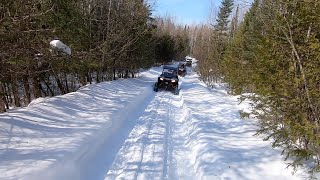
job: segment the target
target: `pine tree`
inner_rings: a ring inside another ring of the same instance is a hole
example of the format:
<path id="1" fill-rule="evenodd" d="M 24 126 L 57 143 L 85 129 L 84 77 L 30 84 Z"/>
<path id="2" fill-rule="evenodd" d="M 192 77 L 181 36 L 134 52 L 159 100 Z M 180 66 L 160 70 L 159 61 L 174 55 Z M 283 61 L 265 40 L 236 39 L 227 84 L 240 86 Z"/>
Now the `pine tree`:
<path id="1" fill-rule="evenodd" d="M 239 20 L 239 4 L 236 9 L 236 12 L 233 18 L 232 19 L 230 26 L 230 38 L 234 38 L 236 32 L 238 28 Z"/>
<path id="2" fill-rule="evenodd" d="M 216 24 L 214 25 L 215 29 L 218 33 L 220 35 L 225 35 L 228 33 L 229 25 L 230 20 L 229 19 L 230 16 L 233 8 L 234 2 L 234 0 L 223 0 L 219 9 L 218 16 L 216 20 Z"/>
<path id="3" fill-rule="evenodd" d="M 222 62 L 227 44 L 229 35 L 227 34 L 230 32 L 229 29 L 230 20 L 229 20 L 233 7 L 234 0 L 223 0 L 221 4 L 216 22 L 215 26 L 214 24 L 214 29 L 211 33 L 210 42 L 209 64 L 204 66 L 203 71 L 210 71 L 210 73 L 204 72 L 201 73 L 204 74 L 208 74 L 209 83 L 217 82 L 221 80 L 222 74 Z"/>
<path id="4" fill-rule="evenodd" d="M 0 113 L 11 106 L 11 102 L 18 106 L 28 104 L 34 98 L 45 96 L 52 96 L 67 93 L 78 89 L 78 84 L 83 85 L 94 80 L 98 82 L 111 79 L 115 72 L 111 69 L 117 67 L 125 68 L 127 76 L 130 70 L 135 70 L 141 67 L 147 67 L 152 64 L 155 54 L 155 36 L 154 27 L 150 25 L 151 7 L 141 0 L 126 0 L 120 1 L 108 0 L 104 1 L 98 0 L 34 0 L 28 1 L 19 0 L 15 1 L 0 1 L 0 43 L 1 47 L 0 56 Z M 72 47 L 72 56 L 66 56 L 54 51 L 50 51 L 49 42 L 57 38 Z M 95 74 L 96 78 L 91 77 Z"/>
<path id="5" fill-rule="evenodd" d="M 257 52 L 259 47 L 259 43 L 262 39 L 261 32 L 262 27 L 258 20 L 259 9 L 258 5 L 259 5 L 260 0 L 255 0 L 252 5 L 250 9 L 246 14 L 243 21 L 240 26 L 235 33 L 234 38 L 232 38 L 226 49 L 226 53 L 224 57 L 222 65 L 225 76 L 225 80 L 229 83 L 231 92 L 238 94 L 246 92 L 252 92 L 253 90 L 255 78 L 252 71 L 260 70 L 255 67 L 257 64 L 255 61 L 255 52 Z"/>
<path id="6" fill-rule="evenodd" d="M 316 14 L 320 9 L 320 2 L 315 3 L 311 1 L 267 0 L 255 0 L 250 10 L 246 15 L 244 21 L 241 25 L 234 39 L 229 44 L 225 58 L 224 65 L 226 80 L 230 83 L 232 90 L 237 93 L 244 93 L 249 88 L 255 95 L 248 97 L 255 102 L 255 113 L 260 119 L 260 129 L 257 133 L 263 133 L 268 135 L 268 139 L 273 140 L 273 147 L 279 147 L 283 148 L 283 153 L 294 160 L 290 165 L 296 168 L 304 164 L 314 163 L 310 170 L 311 173 L 319 171 L 320 153 L 320 130 L 319 126 L 320 100 L 319 84 L 320 68 L 320 43 L 319 39 L 320 35 L 319 27 L 320 17 Z"/>

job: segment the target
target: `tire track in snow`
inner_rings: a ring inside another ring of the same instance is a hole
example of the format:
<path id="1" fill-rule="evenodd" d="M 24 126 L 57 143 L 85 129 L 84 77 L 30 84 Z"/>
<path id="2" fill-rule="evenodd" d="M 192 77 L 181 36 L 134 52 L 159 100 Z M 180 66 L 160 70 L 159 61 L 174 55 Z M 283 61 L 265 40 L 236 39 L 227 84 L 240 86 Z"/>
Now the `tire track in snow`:
<path id="1" fill-rule="evenodd" d="M 184 78 L 182 78 L 181 86 L 181 90 L 179 100 L 175 106 L 179 109 L 179 113 L 173 120 L 171 124 L 172 138 L 171 136 L 172 141 L 171 148 L 171 159 L 170 166 L 169 179 L 193 179 L 197 177 L 194 170 L 194 165 L 192 162 L 192 158 L 193 154 L 192 151 L 192 147 L 190 147 L 190 132 L 189 128 L 190 124 L 189 123 L 191 119 L 192 115 L 190 110 L 185 103 L 184 92 Z"/>
<path id="2" fill-rule="evenodd" d="M 120 150 L 117 155 L 111 169 L 106 174 L 105 179 L 179 179 L 182 177 L 186 177 L 190 179 L 194 173 L 186 174 L 187 173 L 193 172 L 193 168 L 192 163 L 189 163 L 191 151 L 188 145 L 188 124 L 187 122 L 191 114 L 184 103 L 183 92 L 183 87 L 178 97 L 169 92 L 158 92 L 155 97 L 146 108 L 145 111 L 139 119 L 137 124 Z M 182 162 L 177 162 L 186 156 L 189 158 Z M 180 85 L 183 86 L 183 77 Z M 177 154 L 181 158 L 176 158 Z"/>
<path id="3" fill-rule="evenodd" d="M 148 125 L 148 129 L 147 136 L 151 135 L 150 134 L 151 129 L 153 125 L 154 120 L 157 119 L 157 114 L 154 114 L 152 119 L 151 120 Z M 140 162 L 142 162 L 144 157 L 145 147 L 144 145 L 142 148 Z M 135 173 L 134 179 L 137 179 L 139 174 L 137 173 L 141 171 L 141 163 L 138 168 L 138 172 Z M 161 102 L 163 98 L 163 94 L 159 97 L 159 101 Z M 156 107 L 156 109 L 158 109 L 161 103 L 158 103 Z"/>
<path id="4" fill-rule="evenodd" d="M 167 111 L 168 117 L 165 121 L 166 126 L 165 131 L 166 129 L 165 134 L 164 151 L 163 168 L 162 176 L 161 179 L 168 179 L 169 177 L 168 172 L 170 167 L 171 157 L 173 157 L 169 154 L 171 154 L 171 147 L 170 149 L 171 141 L 171 119 L 173 115 L 172 114 L 172 110 L 169 105 Z M 171 104 L 172 100 L 171 98 L 168 98 L 168 104 Z"/>
<path id="5" fill-rule="evenodd" d="M 155 98 L 153 99 L 145 110 L 142 116 L 138 120 L 138 122 L 129 136 L 124 145 L 120 150 L 117 155 L 111 169 L 106 173 L 105 179 L 116 179 L 120 178 L 127 179 L 145 179 L 143 178 L 150 179 L 155 173 L 157 177 L 161 177 L 162 168 L 159 168 L 159 164 L 162 159 L 157 158 L 163 154 L 163 148 L 161 148 L 163 142 L 158 142 L 157 131 L 161 134 L 161 129 L 159 127 L 159 121 L 161 121 L 163 114 L 157 112 L 158 109 L 164 109 L 163 103 L 165 94 L 161 92 L 156 94 Z"/>
<path id="6" fill-rule="evenodd" d="M 158 92 L 155 97 L 150 103 L 143 114 L 138 120 L 137 126 L 136 125 L 116 157 L 111 169 L 106 174 L 105 179 L 172 179 L 175 175 L 175 164 L 173 156 L 174 148 L 174 143 L 172 137 L 175 126 L 177 115 L 181 114 L 182 99 L 181 95 L 177 96 L 169 92 Z"/>

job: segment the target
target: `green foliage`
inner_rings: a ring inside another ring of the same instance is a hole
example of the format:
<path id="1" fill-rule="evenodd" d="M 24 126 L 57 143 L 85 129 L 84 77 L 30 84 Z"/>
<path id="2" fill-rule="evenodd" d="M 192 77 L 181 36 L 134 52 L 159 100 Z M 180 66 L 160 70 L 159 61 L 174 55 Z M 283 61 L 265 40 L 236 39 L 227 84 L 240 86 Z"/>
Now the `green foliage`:
<path id="1" fill-rule="evenodd" d="M 172 61 L 174 58 L 175 54 L 174 47 L 175 49 L 175 44 L 174 40 L 170 35 L 166 34 L 164 34 L 158 38 L 158 42 L 156 46 L 156 54 L 157 62 L 163 63 L 167 63 Z"/>
<path id="2" fill-rule="evenodd" d="M 216 23 L 213 27 L 206 28 L 206 32 L 205 37 L 201 37 L 204 35 L 199 34 L 200 37 L 197 37 L 197 41 L 208 41 L 202 44 L 204 49 L 199 51 L 194 54 L 200 54 L 204 53 L 206 54 L 204 58 L 202 58 L 199 64 L 199 72 L 201 76 L 206 83 L 211 84 L 216 82 L 220 82 L 223 77 L 223 59 L 225 55 L 226 49 L 229 39 L 231 35 L 229 20 L 232 12 L 234 1 L 232 0 L 223 0 L 220 7 Z M 235 26 L 236 21 L 231 25 Z M 202 54 L 198 57 L 201 58 Z M 231 30 L 235 32 L 235 29 Z M 204 50 L 206 52 L 201 52 Z M 237 19 L 238 17 L 233 18 Z"/>
<path id="3" fill-rule="evenodd" d="M 319 32 L 320 19 L 317 13 L 320 9 L 320 3 L 306 0 L 300 1 L 296 0 L 292 1 L 286 0 L 255 0 L 251 8 L 245 17 L 235 36 L 228 45 L 224 58 L 223 65 L 225 80 L 229 83 L 232 92 L 238 94 L 246 92 L 253 92 L 257 95 L 249 98 L 255 102 L 255 114 L 260 117 L 260 128 L 259 133 L 265 133 L 269 135 L 268 139 L 273 140 L 273 146 L 285 148 L 283 152 L 287 158 L 293 159 L 293 162 L 289 164 L 295 168 L 307 164 L 314 163 L 310 168 L 311 173 L 319 171 L 320 143 L 319 139 L 320 131 L 319 127 L 320 99 L 320 88 L 319 84 L 320 68 L 320 45 Z"/>
<path id="4" fill-rule="evenodd" d="M 189 49 L 189 43 L 188 36 L 186 35 L 183 36 L 178 34 L 175 38 L 175 50 L 174 48 L 175 54 L 175 59 L 180 60 L 184 58 L 187 53 L 188 55 Z"/>
<path id="5" fill-rule="evenodd" d="M 224 0 L 221 2 L 221 6 L 220 6 L 215 26 L 215 30 L 220 34 L 226 34 L 229 26 L 228 26 L 230 21 L 229 18 L 233 8 L 234 0 Z"/>
<path id="6" fill-rule="evenodd" d="M 63 94 L 77 89 L 76 84 L 84 85 L 93 81 L 99 82 L 116 78 L 116 71 L 120 69 L 128 74 L 124 77 L 129 77 L 140 68 L 149 68 L 158 58 L 156 52 L 160 52 L 163 59 L 167 60 L 186 49 L 179 38 L 178 42 L 179 46 L 175 46 L 175 39 L 171 36 L 157 35 L 154 19 L 151 18 L 151 7 L 143 1 L 137 0 L 124 0 L 119 2 L 111 0 L 102 1 L 96 0 L 91 1 L 67 0 L 40 0 L 22 1 L 5 0 L 0 2 L 0 52 L 0 82 L 8 82 L 4 86 L 11 86 L 23 82 L 21 89 L 13 90 L 4 87 L 10 97 L 22 96 L 18 91 L 26 94 L 19 98 L 36 97 L 51 95 Z M 72 55 L 68 56 L 50 49 L 49 42 L 55 39 L 59 39 L 72 48 Z M 3 106 L 3 98 L 0 97 L 0 106 Z M 30 102 L 30 98 L 25 102 Z"/>

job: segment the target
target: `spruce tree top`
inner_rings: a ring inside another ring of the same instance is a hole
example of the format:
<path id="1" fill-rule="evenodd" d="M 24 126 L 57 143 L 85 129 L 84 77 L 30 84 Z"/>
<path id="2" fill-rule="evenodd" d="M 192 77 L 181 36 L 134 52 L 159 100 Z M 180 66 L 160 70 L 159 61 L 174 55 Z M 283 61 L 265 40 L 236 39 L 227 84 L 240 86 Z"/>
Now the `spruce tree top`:
<path id="1" fill-rule="evenodd" d="M 216 31 L 218 31 L 220 33 L 225 33 L 228 29 L 228 23 L 230 22 L 229 17 L 232 11 L 234 3 L 234 0 L 223 0 L 219 9 L 219 10 L 218 16 L 216 20 L 217 21 L 215 26 L 214 26 Z"/>

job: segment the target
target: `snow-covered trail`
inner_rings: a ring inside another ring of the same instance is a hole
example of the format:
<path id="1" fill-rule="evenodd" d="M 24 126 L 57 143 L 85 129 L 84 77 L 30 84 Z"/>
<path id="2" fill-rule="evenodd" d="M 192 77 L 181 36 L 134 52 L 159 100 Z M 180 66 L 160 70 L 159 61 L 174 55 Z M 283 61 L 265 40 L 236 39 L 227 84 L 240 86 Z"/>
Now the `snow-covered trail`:
<path id="1" fill-rule="evenodd" d="M 190 71 L 186 77 L 181 78 L 181 90 L 179 95 L 174 95 L 169 92 L 153 92 L 152 85 L 160 73 L 161 68 L 151 68 L 136 79 L 129 79 L 97 84 L 84 87 L 76 92 L 65 95 L 37 101 L 28 107 L 12 111 L 8 113 L 0 114 L 0 179 L 60 179 L 75 179 L 79 180 L 104 179 L 271 179 L 301 179 L 307 175 L 300 172 L 293 176 L 290 169 L 286 169 L 279 150 L 272 149 L 270 143 L 262 141 L 261 137 L 254 136 L 256 128 L 255 120 L 241 120 L 239 114 L 239 109 L 247 107 L 238 105 L 237 98 L 227 95 L 224 90 L 211 90 L 199 80 L 198 74 Z"/>
<path id="2" fill-rule="evenodd" d="M 292 176 L 292 169 L 286 169 L 286 165 L 280 155 L 281 151 L 272 149 L 270 143 L 262 141 L 262 137 L 253 136 L 257 127 L 254 121 L 240 119 L 239 111 L 242 107 L 238 105 L 237 98 L 228 95 L 223 91 L 210 91 L 206 85 L 200 81 L 197 74 L 192 73 L 182 79 L 180 95 L 176 96 L 171 93 L 165 92 L 158 93 L 148 106 L 131 133 L 118 153 L 112 166 L 107 172 L 105 179 L 225 179 L 300 179 L 306 177 L 300 172 Z"/>
<path id="3" fill-rule="evenodd" d="M 152 90 L 152 85 L 159 72 L 159 68 L 154 68 L 142 74 L 140 78 L 134 79 L 127 79 L 101 83 L 84 87 L 75 92 L 64 95 L 51 98 L 39 99 L 34 102 L 28 107 L 14 110 L 11 112 L 0 114 L 0 179 L 16 180 L 17 179 L 40 179 L 103 179 L 105 169 L 112 164 L 114 157 L 136 122 L 135 121 L 140 115 L 156 94 Z"/>
<path id="4" fill-rule="evenodd" d="M 185 153 L 191 149 L 185 145 L 188 141 L 185 127 L 186 123 L 189 119 L 190 113 L 186 108 L 181 92 L 179 96 L 177 96 L 169 92 L 159 92 L 146 109 L 144 114 L 138 119 L 138 122 L 117 155 L 110 170 L 109 169 L 105 178 L 106 179 L 176 179 L 189 177 L 189 178 L 193 179 L 197 176 L 192 170 L 193 166 L 188 161 L 184 161 Z"/>
<path id="5" fill-rule="evenodd" d="M 171 103 L 172 99 L 168 97 L 170 95 L 160 91 L 146 109 L 144 114 L 139 118 L 135 127 L 117 155 L 112 167 L 105 178 L 110 179 L 151 179 L 155 178 L 164 179 L 167 175 L 170 156 L 169 144 L 171 140 L 170 123 L 175 117 L 173 112 L 173 107 Z"/>

